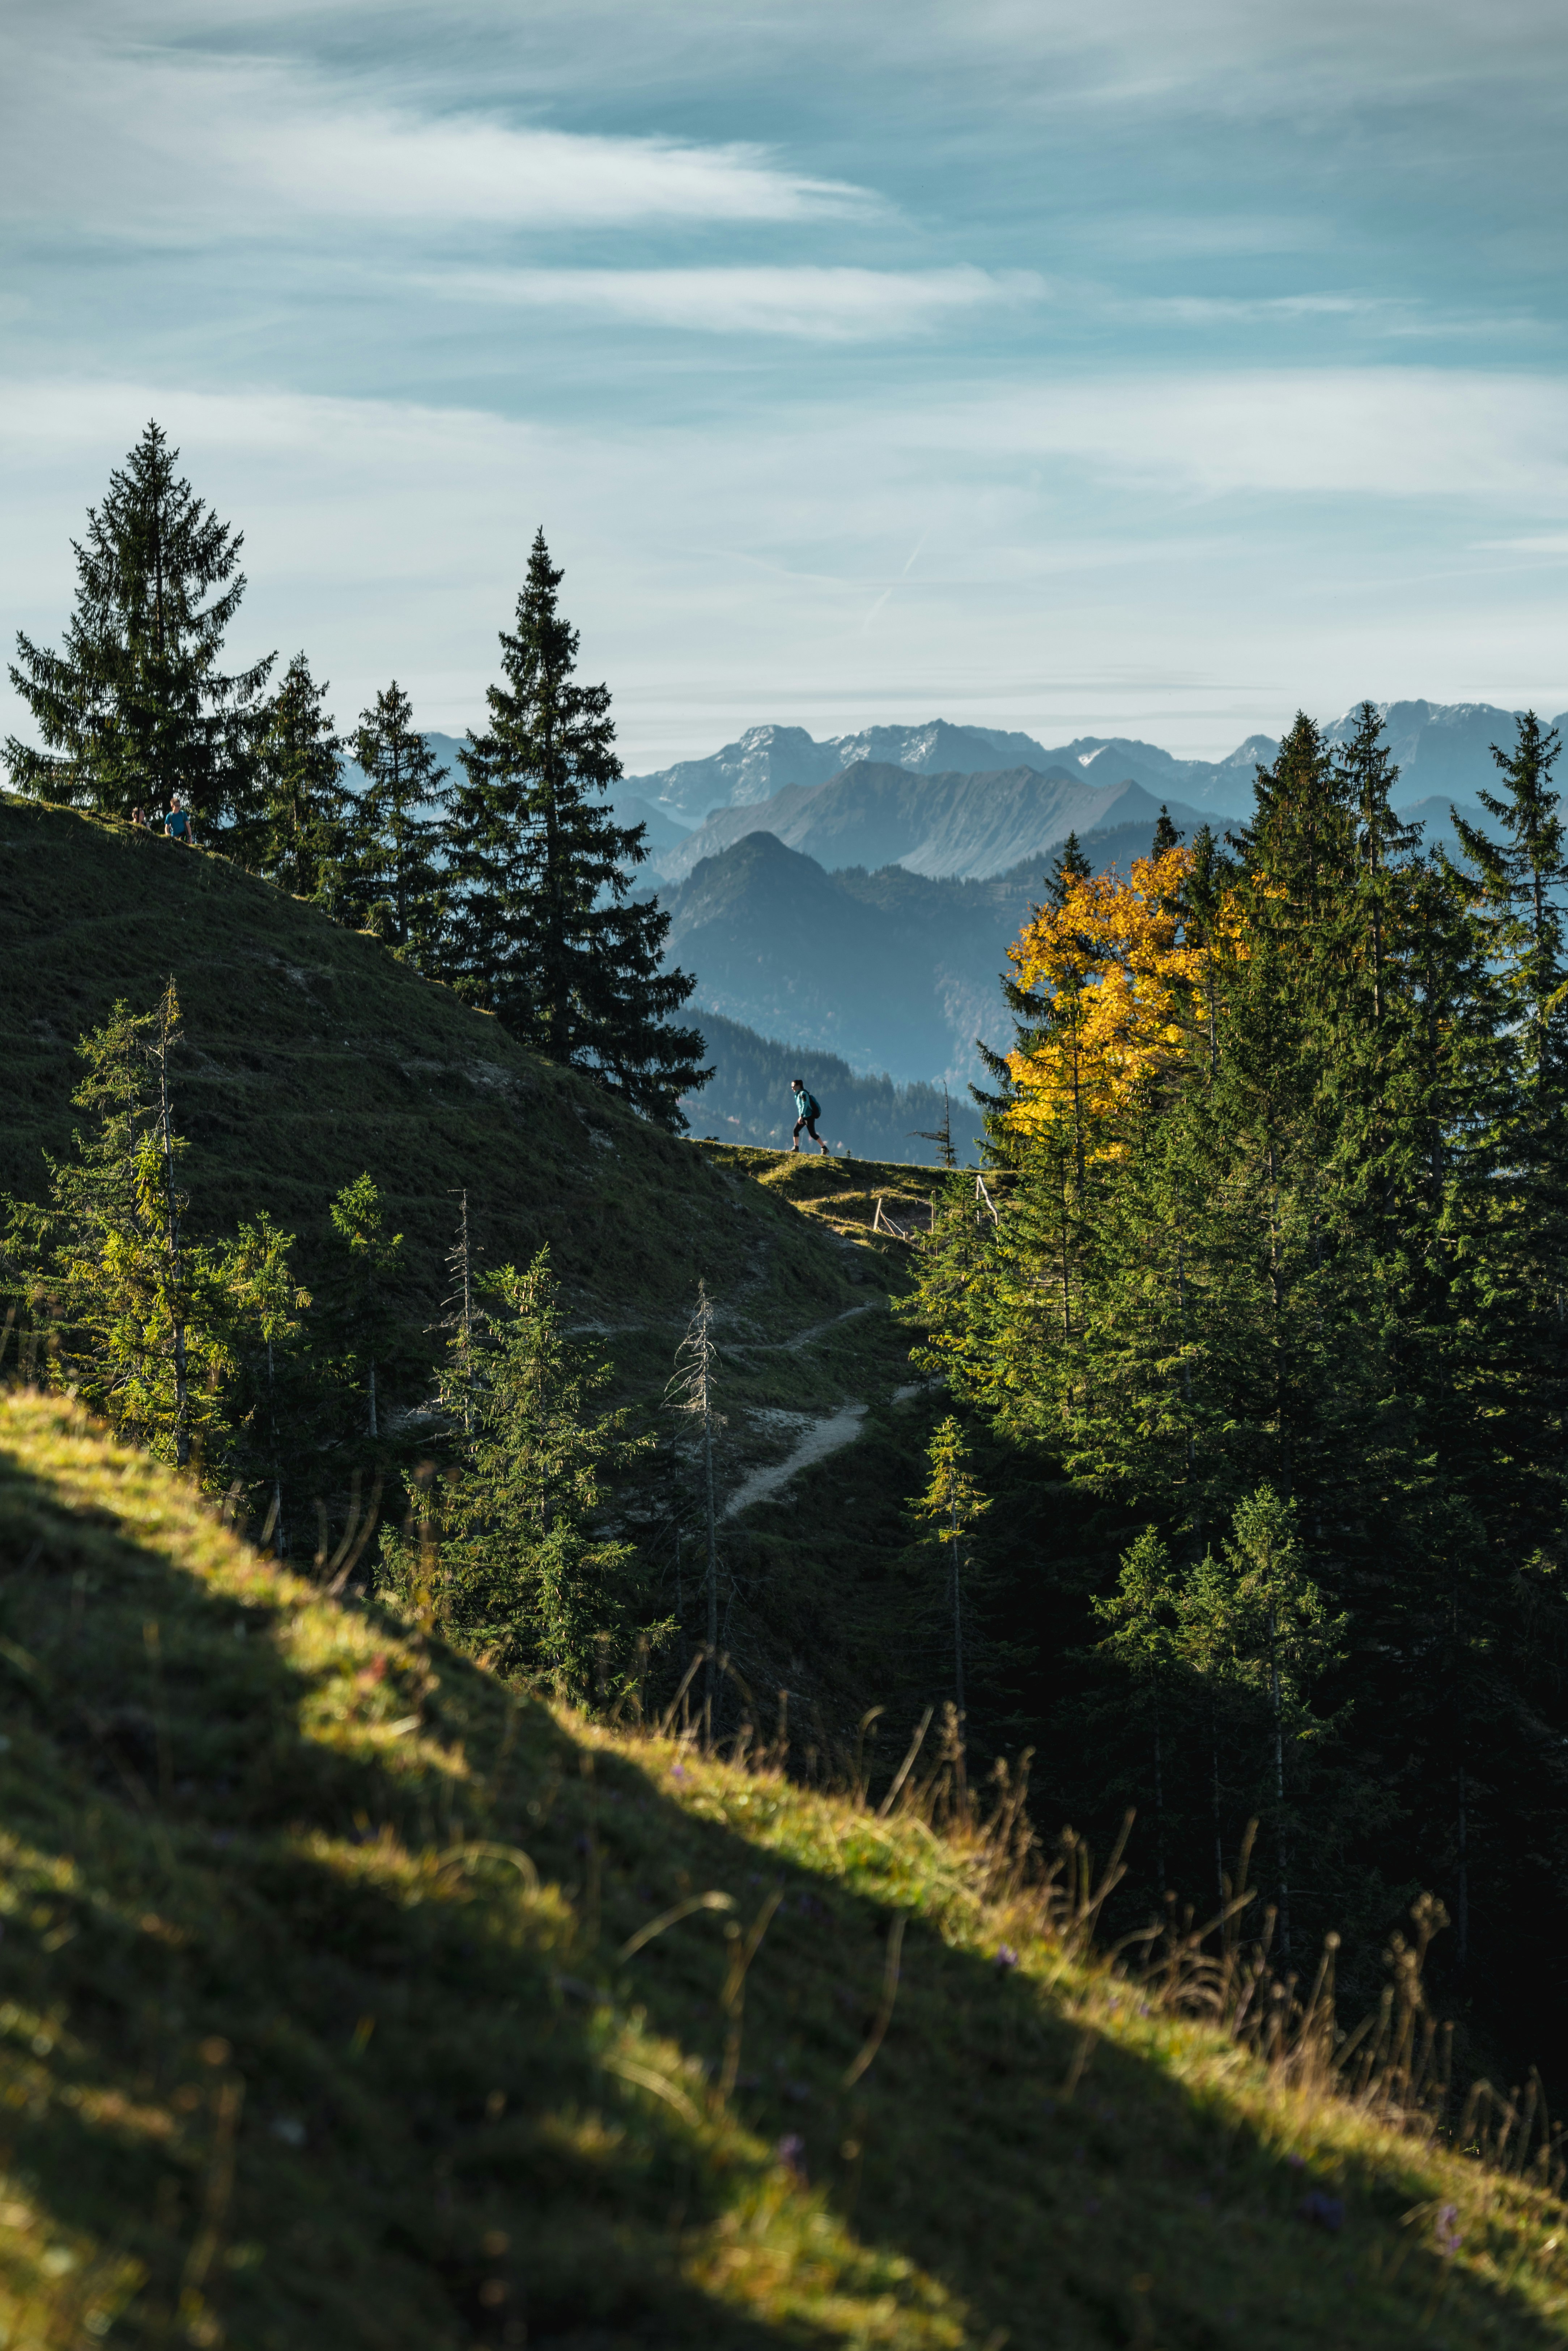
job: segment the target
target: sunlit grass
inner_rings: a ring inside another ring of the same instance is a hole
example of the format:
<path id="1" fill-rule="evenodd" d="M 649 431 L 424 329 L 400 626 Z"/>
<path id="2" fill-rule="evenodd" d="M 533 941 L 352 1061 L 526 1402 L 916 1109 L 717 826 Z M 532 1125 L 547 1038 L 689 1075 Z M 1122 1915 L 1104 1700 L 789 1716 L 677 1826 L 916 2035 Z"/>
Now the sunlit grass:
<path id="1" fill-rule="evenodd" d="M 225 1534 L 168 1473 L 103 1441 L 61 1405 L 12 1396 L 0 1412 L 0 2342 L 272 2346 L 671 2344 L 958 2346 L 1547 2345 L 1568 2338 L 1561 2209 L 1542 2189 L 1448 2153 L 1318 2090 L 1292 2089 L 1212 2027 L 1174 2012 L 1059 1930 L 1033 1879 L 1000 1872 L 986 1842 L 693 1750 L 555 1711 L 446 1650 L 434 1632 L 319 1595 Z"/>

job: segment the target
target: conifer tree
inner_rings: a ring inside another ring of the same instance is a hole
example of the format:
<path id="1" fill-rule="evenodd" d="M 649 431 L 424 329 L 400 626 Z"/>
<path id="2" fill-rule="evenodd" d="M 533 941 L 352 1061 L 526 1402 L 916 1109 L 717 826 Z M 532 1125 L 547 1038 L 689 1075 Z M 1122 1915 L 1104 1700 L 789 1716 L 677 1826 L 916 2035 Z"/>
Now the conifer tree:
<path id="1" fill-rule="evenodd" d="M 559 1062 L 583 1070 L 645 1115 L 677 1132 L 685 1127 L 678 1096 L 704 1081 L 701 1034 L 667 1025 L 695 985 L 685 974 L 661 965 L 670 919 L 654 902 L 636 903 L 629 896 L 629 872 L 646 856 L 642 827 L 619 827 L 604 797 L 620 777 L 607 688 L 574 683 L 579 636 L 559 610 L 559 569 L 551 564 L 542 531 L 536 536 L 513 632 L 501 634 L 503 683 L 488 689 L 489 726 L 459 753 L 465 778 L 455 789 L 450 831 L 454 914 L 447 968 L 459 994 L 497 1016 L 511 1033 Z"/>
<path id="2" fill-rule="evenodd" d="M 241 1466 L 267 1489 L 263 1544 L 269 1541 L 278 1559 L 287 1554 L 289 1538 L 285 1506 L 285 1455 L 299 1450 L 301 1416 L 293 1390 L 291 1349 L 302 1333 L 302 1315 L 311 1303 L 309 1293 L 298 1281 L 290 1261 L 296 1237 L 281 1231 L 264 1209 L 244 1223 L 220 1257 L 221 1277 L 233 1326 L 233 1352 L 245 1376 L 244 1389 L 235 1401 L 236 1450 L 244 1457 Z"/>
<path id="3" fill-rule="evenodd" d="M 505 1266 L 478 1282 L 485 1342 L 482 1381 L 474 1398 L 474 1433 L 444 1484 L 441 1557 L 445 1617 L 450 1629 L 491 1656 L 503 1671 L 538 1672 L 561 1697 L 581 1698 L 592 1686 L 597 1642 L 627 1647 L 645 1599 L 633 1547 L 605 1536 L 601 1527 L 610 1478 L 652 1442 L 629 1435 L 626 1410 L 595 1413 L 591 1405 L 612 1375 L 570 1342 L 547 1248 L 523 1270 Z M 418 1566 L 406 1543 L 394 1538 L 384 1548 L 383 1584 L 404 1594 L 413 1586 Z"/>
<path id="4" fill-rule="evenodd" d="M 1163 1892 L 1166 1878 L 1166 1864 L 1163 1708 L 1179 1651 L 1176 1575 L 1169 1552 L 1155 1528 L 1150 1524 L 1121 1557 L 1116 1592 L 1092 1600 L 1092 1613 L 1107 1629 L 1098 1647 L 1125 1670 L 1151 1714 L 1157 1874 Z"/>
<path id="5" fill-rule="evenodd" d="M 72 1099 L 91 1123 L 77 1134 L 71 1160 L 48 1158 L 48 1198 L 40 1207 L 12 1203 L 12 1252 L 26 1267 L 25 1284 L 35 1318 L 47 1333 L 51 1377 L 78 1394 L 128 1437 L 183 1468 L 204 1439 L 221 1439 L 225 1427 L 222 1387 L 230 1372 L 229 1306 L 222 1267 L 208 1249 L 193 1245 L 184 1228 L 188 1198 L 178 1175 L 187 1146 L 174 1123 L 172 1058 L 182 1041 L 180 1007 L 172 979 L 154 1011 L 138 1015 L 120 1001 L 108 1022 L 84 1037 L 78 1050 L 88 1069 Z"/>
<path id="6" fill-rule="evenodd" d="M 10 675 L 43 739 L 42 750 L 8 737 L 4 751 L 14 785 L 40 798 L 126 818 L 136 806 L 161 806 L 175 792 L 208 831 L 218 831 L 247 803 L 256 739 L 267 718 L 263 693 L 274 655 L 231 674 L 220 668 L 224 643 L 246 586 L 238 563 L 244 538 L 221 521 L 175 471 L 179 454 L 151 421 L 75 546 L 78 579 L 76 608 L 57 653 L 20 632 Z"/>
<path id="7" fill-rule="evenodd" d="M 1269 1710 L 1271 1732 L 1278 1859 L 1278 1908 L 1281 1959 L 1288 1965 L 1291 1957 L 1290 1841 L 1286 1752 L 1325 1728 L 1306 1703 L 1310 1689 L 1339 1655 L 1349 1619 L 1332 1614 L 1317 1585 L 1306 1575 L 1294 1509 L 1266 1482 L 1239 1503 L 1226 1552 L 1235 1576 L 1235 1617 L 1241 1638 L 1237 1650 L 1254 1669 Z"/>
<path id="8" fill-rule="evenodd" d="M 402 1261 L 402 1235 L 388 1233 L 382 1193 L 368 1171 L 340 1190 L 329 1206 L 329 1222 L 341 1250 L 329 1303 L 338 1339 L 338 1375 L 357 1396 L 361 1428 L 374 1444 L 382 1440 L 385 1400 L 380 1383 L 397 1344 L 398 1328 L 391 1290 Z"/>
<path id="9" fill-rule="evenodd" d="M 412 701 L 394 679 L 361 714 L 353 742 L 354 758 L 367 778 L 364 789 L 353 798 L 345 864 L 346 892 L 360 927 L 371 929 L 420 969 L 432 968 L 438 956 L 445 909 L 440 851 L 451 790 L 424 738 L 413 726 Z"/>
<path id="10" fill-rule="evenodd" d="M 717 1695 L 718 1589 L 717 1520 L 715 1462 L 715 1432 L 726 1425 L 717 1402 L 719 1359 L 713 1333 L 714 1305 L 704 1280 L 699 1281 L 696 1305 L 676 1352 L 674 1368 L 665 1391 L 665 1403 L 689 1419 L 699 1438 L 706 1555 L 706 1632 L 705 1702 L 710 1711 Z"/>
<path id="11" fill-rule="evenodd" d="M 925 1490 L 913 1506 L 917 1515 L 927 1520 L 945 1562 L 951 1617 L 955 1704 L 960 1722 L 966 1715 L 964 1617 L 965 1582 L 978 1521 L 990 1506 L 968 1467 L 970 1456 L 959 1422 L 949 1414 L 938 1426 L 926 1447 L 930 1477 Z"/>
<path id="12" fill-rule="evenodd" d="M 343 743 L 324 706 L 327 686 L 315 683 L 303 651 L 294 657 L 272 702 L 261 738 L 246 815 L 235 827 L 235 847 L 250 868 L 300 898 L 313 901 L 329 914 L 338 913 L 345 794 L 340 781 Z"/>

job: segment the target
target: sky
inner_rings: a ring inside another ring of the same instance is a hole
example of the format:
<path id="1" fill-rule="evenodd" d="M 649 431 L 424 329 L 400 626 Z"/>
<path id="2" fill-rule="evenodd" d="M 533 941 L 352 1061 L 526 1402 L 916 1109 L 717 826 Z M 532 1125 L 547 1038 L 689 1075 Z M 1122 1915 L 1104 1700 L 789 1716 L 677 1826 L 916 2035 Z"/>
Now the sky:
<path id="1" fill-rule="evenodd" d="M 1211 758 L 1306 709 L 1326 719 L 1363 696 L 1568 706 L 1568 356 L 1563 183 L 1568 25 L 1558 0 L 311 0 L 310 6 L 9 0 L 0 28 L 0 635 L 58 643 L 72 603 L 72 538 L 149 416 L 170 432 L 194 487 L 244 533 L 248 590 L 231 642 L 235 662 L 304 649 L 343 724 L 395 674 L 431 729 L 476 723 L 538 526 L 559 564 L 587 677 L 609 683 L 629 772 L 701 755 L 769 719 L 825 734 L 930 718 L 1026 728 L 1049 743 L 1119 733 Z M 5 686 L 0 732 L 29 730 Z"/>

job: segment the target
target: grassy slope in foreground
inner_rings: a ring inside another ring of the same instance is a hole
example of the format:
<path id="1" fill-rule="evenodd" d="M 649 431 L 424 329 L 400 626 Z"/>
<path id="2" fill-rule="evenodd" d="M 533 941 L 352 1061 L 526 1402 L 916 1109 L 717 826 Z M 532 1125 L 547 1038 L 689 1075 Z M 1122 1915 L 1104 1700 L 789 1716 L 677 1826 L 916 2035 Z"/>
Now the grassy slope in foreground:
<path id="1" fill-rule="evenodd" d="M 0 2321 L 7 2345 L 221 2343 L 264 2351 L 434 2351 L 469 2344 L 998 2346 L 1461 2346 L 1561 2344 L 1568 2329 L 1568 2278 L 1543 2214 L 1519 2187 L 1375 2131 L 1345 2109 L 1283 2095 L 1232 2048 L 1132 2001 L 976 1893 L 972 1855 L 922 1828 L 555 1714 L 408 1625 L 325 1600 L 222 1532 L 170 1473 L 104 1440 L 57 1404 L 0 1398 L 0 1556 L 5 1562 L 0 1771 Z M 727 1916 L 749 1928 L 782 1895 L 749 1967 L 734 2093 L 721 2098 Z M 908 1921 L 892 2028 L 859 2086 L 842 2087 L 883 1982 L 890 1922 Z M 712 1891 L 735 1904 L 686 1917 L 628 1959 L 622 1945 L 672 1904 Z M 1302 2215 L 1313 2189 L 1345 2202 L 1337 2233 Z M 1075 2095 L 1063 2094 L 1088 2016 L 1097 2033 Z M 1442 2260 L 1432 2214 L 1448 2205 L 1460 2249 Z"/>

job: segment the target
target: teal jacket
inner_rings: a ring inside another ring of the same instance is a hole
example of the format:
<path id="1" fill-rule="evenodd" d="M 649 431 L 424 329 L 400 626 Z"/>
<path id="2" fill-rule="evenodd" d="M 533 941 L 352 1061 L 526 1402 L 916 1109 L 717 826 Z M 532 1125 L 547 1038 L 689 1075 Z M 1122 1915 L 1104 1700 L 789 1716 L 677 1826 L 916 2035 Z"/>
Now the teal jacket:
<path id="1" fill-rule="evenodd" d="M 798 1117 L 802 1120 L 814 1120 L 821 1115 L 821 1106 L 814 1096 L 801 1088 L 793 1089 Z"/>

